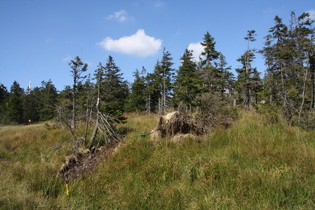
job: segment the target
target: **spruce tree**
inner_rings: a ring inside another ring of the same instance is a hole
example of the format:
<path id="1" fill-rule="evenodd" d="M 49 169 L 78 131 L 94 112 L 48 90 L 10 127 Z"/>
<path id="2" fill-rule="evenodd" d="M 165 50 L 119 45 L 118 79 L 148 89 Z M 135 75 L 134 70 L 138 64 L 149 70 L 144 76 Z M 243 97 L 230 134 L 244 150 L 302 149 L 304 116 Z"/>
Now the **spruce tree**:
<path id="1" fill-rule="evenodd" d="M 115 118 L 117 122 L 122 122 L 126 119 L 123 115 L 124 109 L 124 105 L 129 92 L 128 87 L 127 81 L 123 80 L 123 76 L 122 78 L 123 73 L 120 73 L 121 71 L 116 65 L 112 57 L 110 55 L 109 57 L 106 64 L 104 68 L 104 78 L 102 84 L 102 94 L 101 98 L 104 103 L 104 105 L 102 109 L 105 113 L 109 114 Z"/>
<path id="2" fill-rule="evenodd" d="M 175 77 L 174 88 L 174 99 L 173 99 L 175 107 L 176 107 L 181 103 L 186 106 L 193 107 L 197 106 L 197 100 L 196 100 L 200 95 L 202 91 L 202 89 L 201 84 L 202 86 L 201 79 L 200 74 L 199 74 L 197 65 L 194 61 L 193 59 L 192 51 L 186 49 L 185 52 L 181 58 L 181 65 L 179 68 Z"/>
<path id="3" fill-rule="evenodd" d="M 4 124 L 8 123 L 7 114 L 7 103 L 9 95 L 9 93 L 6 87 L 2 84 L 0 84 L 0 124 Z"/>
<path id="4" fill-rule="evenodd" d="M 141 112 L 145 111 L 146 100 L 145 95 L 146 84 L 145 83 L 146 81 L 145 76 L 146 70 L 143 66 L 142 69 L 142 71 L 140 73 L 138 69 L 134 72 L 133 77 L 134 75 L 134 81 L 131 86 L 131 92 L 128 96 L 125 107 L 125 110 L 131 112 Z"/>
<path id="5" fill-rule="evenodd" d="M 202 66 L 214 66 L 213 60 L 214 61 L 218 58 L 220 53 L 216 51 L 215 46 L 216 42 L 215 42 L 213 37 L 211 36 L 209 32 L 206 32 L 205 36 L 204 34 L 204 39 L 201 43 L 201 44 L 204 48 L 204 51 L 200 54 L 203 56 L 205 56 L 205 58 L 201 63 Z"/>
<path id="6" fill-rule="evenodd" d="M 236 60 L 238 61 L 242 64 L 242 68 L 240 68 L 236 69 L 236 70 L 238 74 L 238 79 L 236 83 L 239 92 L 241 96 L 241 99 L 243 103 L 246 107 L 249 107 L 252 102 L 253 102 L 257 103 L 258 97 L 258 95 L 257 95 L 260 90 L 260 80 L 259 73 L 256 68 L 252 68 L 252 64 L 255 58 L 255 49 L 251 49 L 250 44 L 252 42 L 256 40 L 255 37 L 256 35 L 254 30 L 248 30 L 248 34 L 247 35 L 244 39 L 248 41 L 247 45 L 247 49 L 243 55 L 238 59 Z"/>
<path id="7" fill-rule="evenodd" d="M 32 90 L 28 90 L 28 94 L 24 95 L 23 98 L 23 120 L 24 122 L 33 123 L 38 122 L 40 119 L 40 115 L 39 113 L 41 109 L 41 106 L 40 106 L 42 98 L 41 89 L 38 87 L 36 87 Z"/>
<path id="8" fill-rule="evenodd" d="M 154 83 L 151 87 L 155 88 L 155 92 L 159 92 L 157 101 L 158 105 L 158 110 L 160 114 L 164 114 L 169 107 L 170 105 L 170 100 L 172 96 L 173 85 L 174 75 L 175 69 L 171 66 L 173 66 L 172 58 L 170 52 L 169 52 L 164 49 L 163 54 L 162 60 L 157 62 L 153 75 L 151 75 L 155 77 L 151 79 L 153 79 Z"/>
<path id="9" fill-rule="evenodd" d="M 201 69 L 204 80 L 204 86 L 206 86 L 210 94 L 214 94 L 218 92 L 220 77 L 223 75 L 220 75 L 216 66 L 216 61 L 219 57 L 220 53 L 216 51 L 215 46 L 216 42 L 215 42 L 213 37 L 211 36 L 209 32 L 207 32 L 204 36 L 204 40 L 200 44 L 204 47 L 204 51 L 200 54 L 202 55 L 204 59 L 202 60 L 201 61 Z"/>
<path id="10" fill-rule="evenodd" d="M 152 112 L 156 112 L 154 111 L 158 110 L 159 99 L 161 98 L 160 87 L 157 73 L 156 72 L 156 68 L 157 70 L 158 62 L 153 73 L 148 73 L 145 78 L 145 82 L 146 86 L 144 90 L 144 94 L 146 103 L 145 108 L 146 112 L 150 114 Z"/>
<path id="11" fill-rule="evenodd" d="M 53 119 L 56 115 L 55 108 L 57 101 L 58 94 L 57 91 L 56 87 L 54 85 L 51 80 L 46 81 L 48 82 L 42 81 L 40 91 L 40 96 L 39 113 L 40 121 L 44 121 Z"/>
<path id="12" fill-rule="evenodd" d="M 272 103 L 278 104 L 281 100 L 287 96 L 284 90 L 284 72 L 283 63 L 280 58 L 282 57 L 284 48 L 283 43 L 288 35 L 288 30 L 287 25 L 283 24 L 282 19 L 277 16 L 274 18 L 275 26 L 271 27 L 268 35 L 264 38 L 266 39 L 265 43 L 265 47 L 260 51 L 265 58 L 265 64 L 267 67 L 264 80 L 265 86 L 265 91 L 267 95 L 267 102 Z"/>
<path id="13" fill-rule="evenodd" d="M 231 95 L 233 90 L 232 85 L 233 87 L 234 79 L 234 75 L 230 72 L 231 68 L 228 64 L 225 57 L 222 53 L 220 53 L 218 61 L 216 64 L 217 72 L 216 78 L 217 76 L 217 89 L 222 99 L 229 95 Z"/>
<path id="14" fill-rule="evenodd" d="M 14 81 L 12 87 L 11 85 L 10 92 L 8 102 L 8 107 L 7 113 L 9 121 L 13 123 L 23 123 L 23 100 L 22 98 L 24 94 L 24 91 L 20 86 L 18 82 Z"/>

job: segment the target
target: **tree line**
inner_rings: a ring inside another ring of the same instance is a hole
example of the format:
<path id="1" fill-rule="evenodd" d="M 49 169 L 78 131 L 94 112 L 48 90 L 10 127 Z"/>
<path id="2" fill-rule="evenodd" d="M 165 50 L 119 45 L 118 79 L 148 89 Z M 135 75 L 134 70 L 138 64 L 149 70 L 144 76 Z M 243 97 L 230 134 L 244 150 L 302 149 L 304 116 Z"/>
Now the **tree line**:
<path id="1" fill-rule="evenodd" d="M 92 107 L 110 115 L 119 123 L 125 120 L 123 112 L 152 113 L 162 114 L 171 109 L 180 109 L 193 112 L 208 109 L 213 100 L 220 101 L 220 106 L 228 105 L 238 107 L 252 108 L 258 111 L 281 114 L 286 122 L 296 124 L 302 124 L 308 120 L 314 122 L 313 112 L 315 105 L 315 68 L 314 41 L 315 29 L 308 13 L 302 13 L 299 17 L 292 11 L 289 23 L 285 24 L 279 16 L 274 17 L 274 25 L 268 31 L 263 49 L 257 50 L 252 47 L 252 43 L 256 41 L 256 30 L 248 30 L 244 38 L 247 42 L 244 52 L 237 60 L 242 67 L 235 69 L 236 75 L 232 73 L 224 55 L 216 49 L 216 42 L 209 32 L 205 34 L 201 43 L 203 51 L 198 61 L 194 58 L 191 50 L 186 49 L 181 58 L 181 63 L 178 69 L 174 68 L 171 53 L 164 48 L 162 58 L 156 63 L 152 73 L 148 73 L 144 66 L 133 73 L 134 81 L 131 85 L 124 79 L 120 69 L 116 64 L 113 57 L 109 56 L 105 64 L 100 63 L 92 75 L 87 73 L 88 65 L 77 56 L 69 63 L 70 70 L 73 80 L 72 86 L 66 86 L 64 90 L 58 92 L 51 80 L 42 82 L 41 87 L 36 87 L 28 93 L 15 81 L 9 91 L 4 85 L 0 85 L 0 124 L 33 122 L 44 121 L 55 118 L 62 120 L 60 116 L 67 116 L 71 120 L 71 127 L 75 127 L 75 123 L 89 114 Z M 253 64 L 257 53 L 262 54 L 265 59 L 266 68 L 264 78 Z"/>

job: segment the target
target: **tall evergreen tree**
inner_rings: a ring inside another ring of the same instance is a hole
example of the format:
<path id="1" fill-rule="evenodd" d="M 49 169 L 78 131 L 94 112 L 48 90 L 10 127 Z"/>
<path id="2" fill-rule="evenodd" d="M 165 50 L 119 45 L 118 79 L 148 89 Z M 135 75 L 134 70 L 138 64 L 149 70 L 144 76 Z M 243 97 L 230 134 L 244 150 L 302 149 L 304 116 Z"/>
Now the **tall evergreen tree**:
<path id="1" fill-rule="evenodd" d="M 204 40 L 200 44 L 204 47 L 204 51 L 200 54 L 205 58 L 201 61 L 201 68 L 202 74 L 204 78 L 204 86 L 207 87 L 209 93 L 212 94 L 218 92 L 220 80 L 221 79 L 219 78 L 223 76 L 218 72 L 218 70 L 216 66 L 216 60 L 219 58 L 220 52 L 216 51 L 215 46 L 216 42 L 215 42 L 213 37 L 211 36 L 209 32 L 207 32 L 204 36 Z"/>
<path id="2" fill-rule="evenodd" d="M 8 104 L 7 103 L 9 95 L 9 93 L 6 87 L 2 84 L 0 84 L 0 124 L 4 124 L 8 123 L 7 114 L 7 108 Z"/>
<path id="3" fill-rule="evenodd" d="M 172 58 L 170 52 L 169 52 L 164 49 L 163 54 L 162 60 L 160 62 L 158 61 L 155 67 L 154 74 L 154 79 L 155 85 L 154 83 L 151 87 L 155 86 L 156 90 L 158 90 L 159 91 L 158 106 L 159 113 L 165 113 L 169 106 L 171 97 L 172 96 L 174 75 L 175 69 L 171 66 L 173 66 Z"/>
<path id="4" fill-rule="evenodd" d="M 142 71 L 140 73 L 138 69 L 134 72 L 133 77 L 134 75 L 134 81 L 132 84 L 131 88 L 131 92 L 128 96 L 127 101 L 125 106 L 125 110 L 131 112 L 140 112 L 145 111 L 146 100 L 145 95 L 146 84 L 146 80 L 145 76 L 146 70 L 144 67 L 142 67 Z"/>
<path id="5" fill-rule="evenodd" d="M 228 66 L 228 64 L 225 57 L 222 53 L 220 53 L 218 61 L 216 64 L 217 72 L 217 88 L 220 96 L 223 98 L 228 95 L 231 95 L 233 90 L 232 85 L 233 87 L 234 79 L 234 75 L 230 72 L 231 68 L 231 66 Z"/>
<path id="6" fill-rule="evenodd" d="M 214 66 L 213 60 L 214 61 L 219 57 L 220 53 L 216 51 L 215 46 L 216 42 L 215 42 L 213 37 L 211 36 L 209 32 L 206 32 L 205 36 L 204 34 L 204 39 L 201 43 L 201 44 L 204 48 L 204 51 L 200 54 L 206 58 L 201 62 L 202 67 L 203 66 Z"/>
<path id="7" fill-rule="evenodd" d="M 110 55 L 109 57 L 106 64 L 104 68 L 104 79 L 102 83 L 102 89 L 103 87 L 102 96 L 102 101 L 105 103 L 103 107 L 103 111 L 109 114 L 117 119 L 117 122 L 127 119 L 123 117 L 124 107 L 125 101 L 128 95 L 128 86 L 127 81 L 123 80 L 123 76 L 122 78 L 123 73 L 120 73 L 121 71 L 116 65 L 112 57 Z"/>
<path id="8" fill-rule="evenodd" d="M 38 87 L 36 87 L 32 90 L 28 89 L 28 94 L 24 95 L 23 98 L 23 122 L 30 122 L 28 123 L 38 122 L 40 119 L 40 115 L 39 113 L 41 109 L 41 106 L 40 106 L 42 98 L 41 89 Z"/>
<path id="9" fill-rule="evenodd" d="M 252 53 L 245 52 L 237 61 L 238 61 L 242 64 L 242 68 L 237 68 L 236 71 L 238 73 L 237 80 L 235 84 L 237 90 L 239 94 L 240 100 L 246 107 L 249 107 L 252 102 L 258 103 L 258 94 L 261 90 L 261 82 L 260 78 L 259 73 L 256 68 L 251 67 L 249 68 L 246 63 L 247 62 L 252 62 L 255 57 L 256 56 Z"/>
<path id="10" fill-rule="evenodd" d="M 250 44 L 252 42 L 256 40 L 255 37 L 256 35 L 254 30 L 249 30 L 247 35 L 244 39 L 248 41 L 247 45 L 247 49 L 245 53 L 238 59 L 236 60 L 238 61 L 242 64 L 242 68 L 240 68 L 236 69 L 236 70 L 238 74 L 238 80 L 236 84 L 238 88 L 239 92 L 242 96 L 242 101 L 245 106 L 249 107 L 252 102 L 257 102 L 258 95 L 257 95 L 260 89 L 260 80 L 259 73 L 256 68 L 252 68 L 252 62 L 254 61 L 255 57 L 255 49 L 251 49 Z M 253 99 L 254 96 L 255 101 Z"/>
<path id="11" fill-rule="evenodd" d="M 280 103 L 281 98 L 285 97 L 284 88 L 284 83 L 282 83 L 284 78 L 284 72 L 282 66 L 283 66 L 282 62 L 280 58 L 283 54 L 283 47 L 282 42 L 286 39 L 288 31 L 287 25 L 283 24 L 282 19 L 277 16 L 274 18 L 275 26 L 271 27 L 269 31 L 270 34 L 265 37 L 266 41 L 265 42 L 265 46 L 261 52 L 265 58 L 265 63 L 267 67 L 265 76 L 264 80 L 266 93 L 269 96 L 268 101 L 271 103 Z"/>
<path id="12" fill-rule="evenodd" d="M 160 89 L 161 89 L 156 71 L 158 64 L 158 62 L 153 73 L 149 73 L 147 74 L 145 79 L 146 87 L 144 91 L 145 98 L 146 102 L 145 109 L 147 113 L 155 112 L 158 108 L 159 100 L 161 98 L 161 94 Z"/>
<path id="13" fill-rule="evenodd" d="M 7 114 L 10 122 L 15 123 L 23 123 L 23 103 L 22 98 L 24 94 L 24 91 L 20 86 L 18 82 L 14 81 L 12 86 L 11 87 L 8 102 L 8 107 Z"/>
<path id="14" fill-rule="evenodd" d="M 194 62 L 193 57 L 192 51 L 186 49 L 185 52 L 181 58 L 181 65 L 178 70 L 177 72 L 177 76 L 175 77 L 174 90 L 174 104 L 176 108 L 180 103 L 182 103 L 186 106 L 192 107 L 196 106 L 197 101 L 195 100 L 198 98 L 202 91 L 202 84 L 201 79 L 196 62 Z"/>
<path id="15" fill-rule="evenodd" d="M 54 85 L 51 80 L 46 81 L 48 82 L 42 81 L 40 91 L 40 104 L 39 113 L 40 121 L 44 121 L 52 119 L 56 116 L 55 110 L 56 112 L 55 106 L 57 102 L 57 99 L 58 95 L 56 87 Z"/>

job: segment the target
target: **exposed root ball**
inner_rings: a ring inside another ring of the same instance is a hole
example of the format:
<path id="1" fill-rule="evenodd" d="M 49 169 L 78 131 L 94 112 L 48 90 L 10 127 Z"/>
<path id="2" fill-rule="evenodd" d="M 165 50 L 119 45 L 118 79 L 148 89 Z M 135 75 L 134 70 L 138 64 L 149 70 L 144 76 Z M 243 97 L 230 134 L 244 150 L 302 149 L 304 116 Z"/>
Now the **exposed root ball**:
<path id="1" fill-rule="evenodd" d="M 105 146 L 99 148 L 95 150 L 89 151 L 84 151 L 84 150 L 78 153 L 67 156 L 65 162 L 62 166 L 59 172 L 60 177 L 67 183 L 80 176 L 80 175 L 87 174 L 93 171 L 96 166 L 96 164 L 109 155 L 116 151 L 117 148 L 119 144 L 120 143 L 112 141 L 114 142 L 109 143 Z"/>
<path id="2" fill-rule="evenodd" d="M 190 118 L 186 115 L 180 112 L 176 111 L 168 114 L 164 116 L 159 119 L 159 123 L 156 129 L 151 132 L 151 136 L 154 138 L 158 136 L 163 138 L 166 137 L 172 137 L 178 134 L 186 134 L 201 135 L 205 132 L 204 130 L 204 126 L 196 121 Z"/>

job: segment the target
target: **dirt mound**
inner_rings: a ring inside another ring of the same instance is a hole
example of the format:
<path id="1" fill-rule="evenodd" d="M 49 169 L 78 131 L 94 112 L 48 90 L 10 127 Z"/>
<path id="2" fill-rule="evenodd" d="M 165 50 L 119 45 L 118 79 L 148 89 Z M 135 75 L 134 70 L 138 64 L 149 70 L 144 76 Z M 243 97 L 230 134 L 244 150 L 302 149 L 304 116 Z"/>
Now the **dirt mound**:
<path id="1" fill-rule="evenodd" d="M 176 135 L 181 134 L 185 134 L 202 135 L 205 131 L 204 127 L 202 123 L 198 123 L 196 120 L 192 119 L 183 113 L 176 111 L 161 117 L 160 116 L 158 127 L 151 132 L 151 137 L 154 138 L 158 138 L 173 137 Z"/>
<path id="2" fill-rule="evenodd" d="M 97 163 L 98 163 L 109 155 L 113 153 L 119 144 L 118 142 L 112 142 L 110 143 L 109 143 L 105 146 L 101 147 L 96 150 L 93 150 L 93 148 L 90 152 L 89 150 L 80 152 L 66 157 L 66 160 L 59 171 L 59 174 L 63 180 L 67 183 L 80 176 L 80 175 L 87 174 L 93 171 L 96 167 Z"/>

